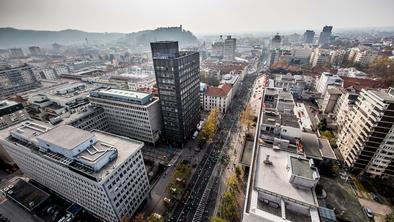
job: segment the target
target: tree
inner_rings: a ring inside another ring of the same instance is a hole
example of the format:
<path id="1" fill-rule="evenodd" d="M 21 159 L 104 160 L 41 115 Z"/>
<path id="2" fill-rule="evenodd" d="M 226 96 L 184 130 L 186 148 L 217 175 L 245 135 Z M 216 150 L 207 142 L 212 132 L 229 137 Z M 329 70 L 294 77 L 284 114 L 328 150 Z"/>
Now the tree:
<path id="1" fill-rule="evenodd" d="M 209 220 L 212 222 L 228 222 L 228 221 L 222 218 L 218 217 L 213 217 Z"/>
<path id="2" fill-rule="evenodd" d="M 220 110 L 216 107 L 211 110 L 209 115 L 199 135 L 199 139 L 202 140 L 208 140 L 212 138 L 215 133 L 217 129 L 217 123 Z"/>
<path id="3" fill-rule="evenodd" d="M 241 170 L 240 166 L 237 165 L 235 168 L 235 172 L 237 177 L 239 178 L 241 174 Z"/>
<path id="4" fill-rule="evenodd" d="M 391 213 L 386 215 L 385 220 L 387 222 L 394 222 L 394 210 L 393 208 Z"/>
<path id="5" fill-rule="evenodd" d="M 148 222 L 163 222 L 165 221 L 163 217 L 160 215 L 156 213 L 151 214 L 148 218 Z"/>
<path id="6" fill-rule="evenodd" d="M 241 118 L 241 123 L 247 126 L 248 130 L 249 128 L 254 122 L 253 120 L 254 120 L 253 110 L 251 106 L 249 105 L 251 104 L 248 104 L 243 112 L 242 111 Z"/>
<path id="7" fill-rule="evenodd" d="M 238 191 L 238 181 L 236 176 L 234 175 L 230 176 L 227 180 L 226 183 L 232 193 L 236 193 L 234 192 Z"/>
<path id="8" fill-rule="evenodd" d="M 220 207 L 220 211 L 224 219 L 228 220 L 229 221 L 238 221 L 238 213 L 236 205 L 236 198 L 233 192 L 224 192 L 222 202 Z"/>
<path id="9" fill-rule="evenodd" d="M 148 222 L 144 215 L 144 213 L 139 213 L 130 220 L 127 221 L 134 222 Z"/>
<path id="10" fill-rule="evenodd" d="M 370 64 L 368 68 L 368 72 L 373 75 L 380 78 L 385 81 L 388 85 L 394 86 L 394 60 L 392 60 L 387 57 L 380 57 L 382 58 L 377 58 L 374 62 Z"/>
<path id="11" fill-rule="evenodd" d="M 318 124 L 318 128 L 320 131 L 324 131 L 327 130 L 327 120 L 326 119 L 322 119 Z"/>

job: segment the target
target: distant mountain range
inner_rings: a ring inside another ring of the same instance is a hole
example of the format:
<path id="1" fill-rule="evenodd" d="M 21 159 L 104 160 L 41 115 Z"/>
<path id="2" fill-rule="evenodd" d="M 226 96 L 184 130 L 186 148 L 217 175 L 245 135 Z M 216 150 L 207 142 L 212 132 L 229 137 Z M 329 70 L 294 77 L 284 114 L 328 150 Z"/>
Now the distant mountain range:
<path id="1" fill-rule="evenodd" d="M 4 48 L 36 46 L 47 46 L 56 42 L 57 43 L 62 45 L 81 44 L 85 43 L 87 39 L 91 44 L 104 43 L 114 43 L 118 42 L 132 46 L 149 46 L 149 42 L 163 40 L 174 40 L 179 41 L 181 45 L 194 45 L 198 43 L 197 38 L 189 31 L 183 30 L 182 27 L 166 27 L 162 28 L 158 28 L 154 30 L 146 30 L 130 33 L 105 33 L 87 32 L 76 30 L 51 31 L 29 30 L 24 30 L 12 28 L 0 28 L 0 48 Z"/>

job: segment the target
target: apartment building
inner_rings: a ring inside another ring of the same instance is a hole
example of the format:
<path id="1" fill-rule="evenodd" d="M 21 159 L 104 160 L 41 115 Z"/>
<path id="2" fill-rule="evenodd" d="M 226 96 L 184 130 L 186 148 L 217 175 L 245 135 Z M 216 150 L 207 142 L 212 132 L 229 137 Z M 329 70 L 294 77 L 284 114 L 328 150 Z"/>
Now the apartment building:
<path id="1" fill-rule="evenodd" d="M 162 130 L 159 99 L 151 96 L 150 94 L 125 90 L 111 89 L 101 89 L 103 90 L 91 91 L 89 99 L 92 105 L 103 108 L 107 118 L 110 132 L 153 144 L 158 140 Z"/>
<path id="2" fill-rule="evenodd" d="M 0 145 L 5 148 L 25 175 L 57 193 L 71 202 L 78 204 L 88 211 L 104 221 L 121 221 L 124 216 L 132 216 L 143 200 L 147 197 L 149 190 L 149 183 L 141 152 L 142 142 L 98 131 L 89 132 L 66 125 L 62 125 L 52 128 L 44 123 L 32 121 L 25 121 L 0 131 Z"/>
<path id="3" fill-rule="evenodd" d="M 345 161 L 346 165 L 350 167 L 355 173 L 364 173 L 374 177 L 384 177 L 394 175 L 394 142 L 394 92 L 392 88 L 388 90 L 370 90 L 362 89 L 353 108 L 349 112 L 343 127 L 338 136 L 337 145 Z"/>
<path id="4" fill-rule="evenodd" d="M 326 49 L 318 48 L 317 48 L 311 53 L 310 60 L 311 61 L 309 61 L 312 67 L 319 66 L 329 65 L 330 63 L 330 51 Z"/>
<path id="5" fill-rule="evenodd" d="M 338 132 L 340 132 L 345 124 L 346 121 L 348 117 L 348 114 L 355 104 L 359 94 L 358 95 L 358 90 L 352 87 L 347 87 L 349 88 L 344 89 L 344 93 L 339 97 L 337 102 L 335 105 L 334 109 L 334 113 L 336 118 L 336 122 L 338 130 Z"/>

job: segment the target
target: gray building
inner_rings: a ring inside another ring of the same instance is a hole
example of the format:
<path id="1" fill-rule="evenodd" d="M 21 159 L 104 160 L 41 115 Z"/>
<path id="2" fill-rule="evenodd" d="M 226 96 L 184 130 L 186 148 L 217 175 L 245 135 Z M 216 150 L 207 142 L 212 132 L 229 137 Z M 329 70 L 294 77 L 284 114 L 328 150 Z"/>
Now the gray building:
<path id="1" fill-rule="evenodd" d="M 306 30 L 303 36 L 303 43 L 312 44 L 314 41 L 315 32 L 312 30 Z"/>
<path id="2" fill-rule="evenodd" d="M 199 52 L 184 51 L 180 52 L 178 48 L 178 42 L 169 41 L 151 42 L 152 55 L 161 107 L 161 111 L 163 120 L 164 132 L 168 141 L 180 145 L 184 144 L 187 138 L 191 136 L 197 125 L 200 119 L 199 96 L 199 86 L 200 82 L 199 71 Z"/>
<path id="3" fill-rule="evenodd" d="M 156 143 L 161 133 L 162 127 L 162 122 L 161 120 L 159 99 L 156 97 L 152 97 L 150 94 L 125 90 L 111 89 L 104 89 L 106 90 L 91 91 L 89 99 L 93 106 L 100 107 L 104 109 L 109 126 L 109 131 L 121 135 L 149 143 Z"/>
<path id="4" fill-rule="evenodd" d="M 10 96 L 15 95 L 16 93 L 25 91 L 39 87 L 41 84 L 36 78 L 31 67 L 27 65 L 16 67 L 9 67 L 11 66 L 0 67 L 0 98 L 4 98 Z"/>
<path id="5" fill-rule="evenodd" d="M 29 46 L 29 51 L 31 56 L 42 56 L 43 54 L 40 48 L 41 47 L 35 46 L 31 46 L 30 48 Z"/>
<path id="6" fill-rule="evenodd" d="M 226 61 L 234 61 L 235 59 L 236 41 L 236 39 L 231 37 L 230 35 L 225 39 L 224 44 L 224 53 L 223 60 Z"/>
<path id="7" fill-rule="evenodd" d="M 319 45 L 323 45 L 329 43 L 330 43 L 331 39 L 332 28 L 334 27 L 330 26 L 324 26 L 322 32 L 320 33 L 319 40 Z"/>
<path id="8" fill-rule="evenodd" d="M 57 193 L 71 202 L 78 204 L 103 221 L 121 221 L 125 217 L 131 217 L 143 201 L 148 195 L 150 187 L 141 151 L 144 144 L 142 142 L 103 132 L 97 131 L 89 132 L 66 125 L 62 125 L 53 128 L 41 122 L 31 121 L 25 121 L 6 129 L 0 130 L 0 145 L 4 147 L 25 175 Z"/>

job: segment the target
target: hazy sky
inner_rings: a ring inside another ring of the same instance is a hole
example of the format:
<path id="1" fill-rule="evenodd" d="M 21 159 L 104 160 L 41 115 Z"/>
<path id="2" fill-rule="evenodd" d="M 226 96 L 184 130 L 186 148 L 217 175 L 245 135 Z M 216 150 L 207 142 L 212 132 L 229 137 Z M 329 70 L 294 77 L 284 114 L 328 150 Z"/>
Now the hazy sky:
<path id="1" fill-rule="evenodd" d="M 0 0 L 0 27 L 12 27 L 28 29 L 53 30 L 76 29 L 87 31 L 110 32 L 131 32 L 146 29 L 151 29 L 161 26 L 173 26 L 181 24 L 187 29 L 195 33 L 244 32 L 250 32 L 292 30 L 304 29 L 308 28 L 320 30 L 323 25 L 329 24 L 334 26 L 334 30 L 339 27 L 346 28 L 394 26 L 394 0 Z"/>

